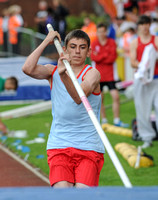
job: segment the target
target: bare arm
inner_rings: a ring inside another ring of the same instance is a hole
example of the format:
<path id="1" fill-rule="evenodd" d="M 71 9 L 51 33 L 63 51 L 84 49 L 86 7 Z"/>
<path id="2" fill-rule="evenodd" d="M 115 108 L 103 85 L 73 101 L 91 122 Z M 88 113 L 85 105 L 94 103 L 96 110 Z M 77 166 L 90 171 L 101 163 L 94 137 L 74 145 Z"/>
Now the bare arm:
<path id="1" fill-rule="evenodd" d="M 49 44 L 53 43 L 53 38 L 57 36 L 59 38 L 60 38 L 59 34 L 55 31 L 50 31 L 49 33 L 43 42 L 29 55 L 24 64 L 22 68 L 23 72 L 28 75 L 34 78 L 39 79 L 48 79 L 52 76 L 51 75 L 54 68 L 54 66 L 50 65 L 51 64 L 45 65 L 41 65 L 37 64 L 40 57 L 43 51 Z"/>
<path id="2" fill-rule="evenodd" d="M 139 63 L 137 59 L 137 39 L 136 39 L 133 41 L 132 42 L 130 46 L 130 56 L 131 66 L 134 68 L 138 68 Z"/>
<path id="3" fill-rule="evenodd" d="M 95 69 L 93 68 L 87 72 L 82 83 L 81 82 L 81 86 L 84 92 L 87 97 L 93 92 L 98 93 L 100 92 L 100 73 Z M 65 67 L 64 66 L 62 62 L 63 59 L 67 59 L 65 58 L 67 57 L 61 56 L 58 62 L 58 72 L 68 92 L 74 101 L 78 104 L 82 103 L 81 102 L 81 100 L 73 84 L 71 79 L 68 74 Z"/>

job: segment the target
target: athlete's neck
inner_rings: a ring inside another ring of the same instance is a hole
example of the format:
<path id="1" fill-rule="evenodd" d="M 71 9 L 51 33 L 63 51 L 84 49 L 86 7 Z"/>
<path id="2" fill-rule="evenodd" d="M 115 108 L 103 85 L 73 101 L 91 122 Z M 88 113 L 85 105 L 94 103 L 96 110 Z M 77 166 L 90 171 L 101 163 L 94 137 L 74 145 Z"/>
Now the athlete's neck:
<path id="1" fill-rule="evenodd" d="M 86 65 L 84 64 L 81 66 L 76 65 L 74 66 L 75 65 L 71 66 L 73 71 L 76 77 L 84 67 Z"/>

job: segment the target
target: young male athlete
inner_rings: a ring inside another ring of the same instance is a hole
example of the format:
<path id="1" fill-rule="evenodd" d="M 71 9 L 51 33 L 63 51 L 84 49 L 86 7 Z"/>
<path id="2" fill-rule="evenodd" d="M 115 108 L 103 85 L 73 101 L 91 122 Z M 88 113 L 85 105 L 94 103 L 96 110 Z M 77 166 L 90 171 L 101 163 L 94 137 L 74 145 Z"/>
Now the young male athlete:
<path id="1" fill-rule="evenodd" d="M 99 177 L 104 161 L 103 155 L 104 151 L 104 146 L 89 117 L 73 84 L 63 63 L 63 59 L 67 59 L 70 63 L 73 71 L 76 76 L 92 107 L 99 121 L 100 115 L 101 98 L 100 93 L 100 73 L 95 69 L 88 65 L 85 66 L 85 58 L 90 55 L 90 40 L 87 34 L 81 30 L 74 30 L 67 35 L 65 39 L 65 48 L 64 46 L 65 55 L 61 55 L 56 66 L 49 64 L 44 66 L 37 63 L 43 51 L 48 45 L 53 43 L 54 36 L 60 38 L 59 34 L 54 31 L 49 32 L 49 33 L 43 42 L 34 51 L 27 59 L 23 67 L 23 71 L 30 76 L 37 79 L 48 79 L 51 89 L 52 111 L 53 119 L 47 145 L 48 162 L 50 169 L 50 184 L 55 187 L 72 187 L 74 186 L 79 187 L 98 186 Z"/>
<path id="2" fill-rule="evenodd" d="M 153 129 L 150 118 L 152 109 L 154 108 L 156 116 L 156 125 L 158 129 L 158 60 L 155 65 L 153 79 L 150 83 L 144 84 L 141 79 L 134 79 L 134 98 L 136 111 L 136 115 L 139 135 L 145 143 L 142 145 L 142 149 L 143 148 L 151 147 L 153 138 L 156 136 L 155 130 Z M 151 21 L 150 17 L 143 15 L 141 16 L 140 16 L 137 23 L 138 27 L 139 36 L 131 43 L 130 49 L 130 53 L 131 63 L 132 67 L 136 69 L 136 71 L 140 68 L 139 64 L 142 60 L 143 58 L 143 53 L 145 49 L 145 47 L 149 45 L 149 44 L 153 44 L 154 47 L 157 52 L 158 48 L 158 37 L 150 34 L 150 27 Z"/>

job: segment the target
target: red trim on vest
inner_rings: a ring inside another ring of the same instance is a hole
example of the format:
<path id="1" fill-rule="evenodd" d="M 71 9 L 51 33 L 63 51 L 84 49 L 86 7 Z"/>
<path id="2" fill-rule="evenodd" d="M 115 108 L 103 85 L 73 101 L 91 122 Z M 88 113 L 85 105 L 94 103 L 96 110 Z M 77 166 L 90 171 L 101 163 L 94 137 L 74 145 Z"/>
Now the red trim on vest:
<path id="1" fill-rule="evenodd" d="M 77 78 L 78 79 L 84 70 L 88 65 L 89 64 L 85 65 L 84 67 L 78 75 Z"/>
<path id="2" fill-rule="evenodd" d="M 88 71 L 93 68 L 91 67 L 89 68 L 85 71 L 85 72 L 82 77 L 82 82 L 83 80 L 83 79 L 87 72 Z"/>
<path id="3" fill-rule="evenodd" d="M 97 96 L 101 94 L 101 90 L 99 93 L 95 93 L 93 92 L 92 94 Z"/>
<path id="4" fill-rule="evenodd" d="M 57 66 L 56 66 L 53 71 L 52 73 L 51 80 L 51 89 L 52 89 L 53 77 L 54 74 L 57 68 Z"/>

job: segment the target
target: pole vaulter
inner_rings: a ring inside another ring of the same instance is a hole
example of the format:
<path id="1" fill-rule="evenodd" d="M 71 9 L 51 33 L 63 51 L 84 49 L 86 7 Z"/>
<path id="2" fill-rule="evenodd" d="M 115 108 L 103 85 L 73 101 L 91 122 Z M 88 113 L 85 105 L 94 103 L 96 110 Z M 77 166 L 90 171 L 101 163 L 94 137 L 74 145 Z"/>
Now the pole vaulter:
<path id="1" fill-rule="evenodd" d="M 113 163 L 123 183 L 125 187 L 130 188 L 132 188 L 132 185 L 121 164 L 118 159 L 108 139 L 96 117 L 88 100 L 81 87 L 76 78 L 68 61 L 67 60 L 63 60 L 63 62 L 73 83 L 77 92 L 80 97 L 83 104 L 88 113 L 90 118 L 98 133 Z M 64 52 L 60 43 L 57 37 L 55 38 L 54 39 L 54 44 L 60 56 Z M 54 30 L 51 24 L 47 24 L 47 28 L 49 32 Z"/>

